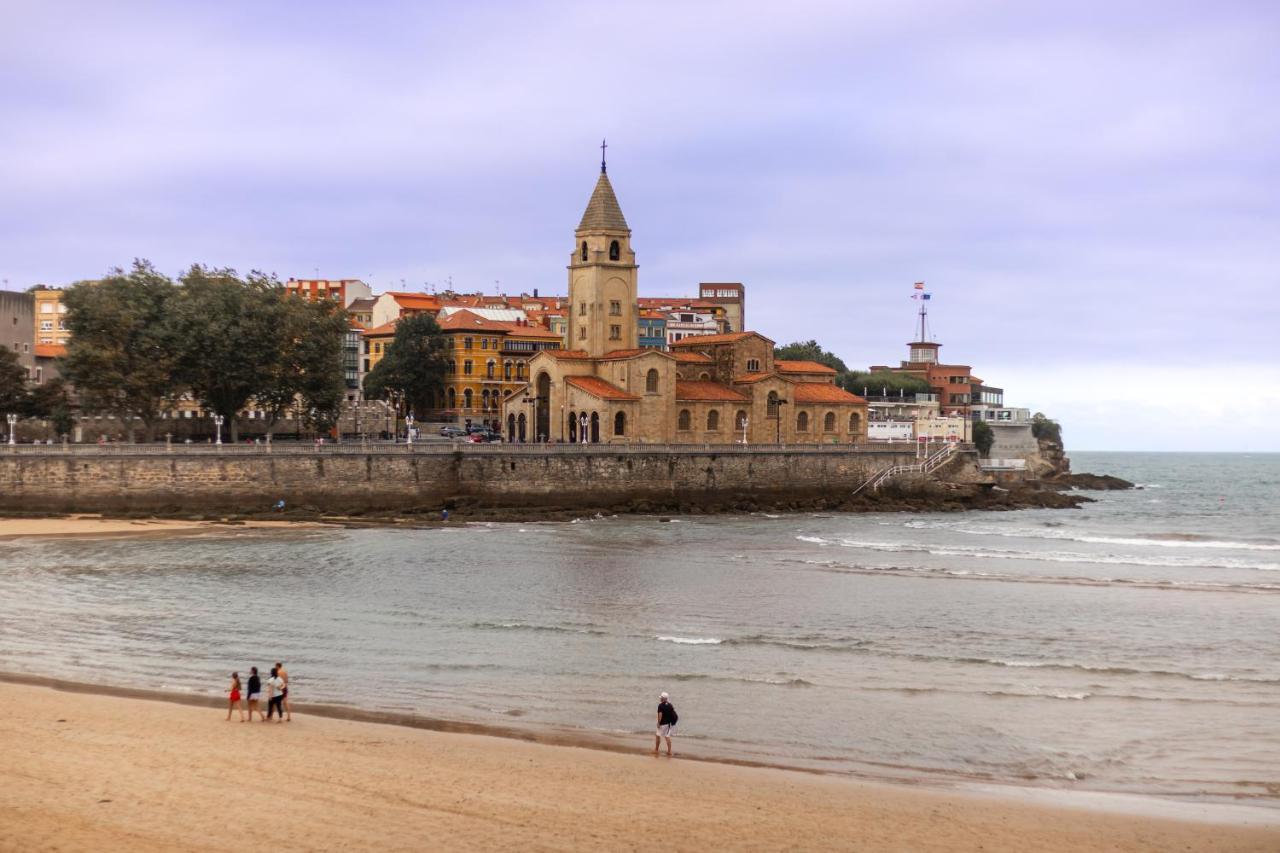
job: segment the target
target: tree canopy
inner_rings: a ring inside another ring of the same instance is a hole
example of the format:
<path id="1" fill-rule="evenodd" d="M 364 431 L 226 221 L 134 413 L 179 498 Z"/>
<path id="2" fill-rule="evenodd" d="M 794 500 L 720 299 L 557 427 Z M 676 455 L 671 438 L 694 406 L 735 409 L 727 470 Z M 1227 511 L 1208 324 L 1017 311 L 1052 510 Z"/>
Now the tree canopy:
<path id="1" fill-rule="evenodd" d="M 364 388 L 366 396 L 372 399 L 385 399 L 393 392 L 403 392 L 410 410 L 421 412 L 431 408 L 433 397 L 443 391 L 447 367 L 447 351 L 448 341 L 434 318 L 425 313 L 401 318 L 396 327 L 395 335 L 382 358 L 365 377 Z"/>
<path id="2" fill-rule="evenodd" d="M 775 358 L 780 360 L 811 361 L 819 363 L 832 368 L 839 374 L 848 373 L 848 368 L 841 358 L 821 347 L 815 339 L 805 342 L 795 342 L 774 349 Z"/>
<path id="3" fill-rule="evenodd" d="M 27 370 L 20 365 L 17 354 L 3 346 L 0 350 L 0 418 L 9 413 L 18 413 L 24 411 L 27 406 Z"/>
<path id="4" fill-rule="evenodd" d="M 975 420 L 972 425 L 972 439 L 977 449 L 982 457 L 988 457 L 995 440 L 994 430 L 984 421 L 980 420 Z"/>
<path id="5" fill-rule="evenodd" d="M 837 378 L 837 383 L 847 391 L 860 395 L 866 394 L 877 395 L 911 395 L 917 393 L 928 393 L 932 390 L 924 379 L 907 374 L 888 371 L 873 372 L 863 371 L 852 371 Z"/>

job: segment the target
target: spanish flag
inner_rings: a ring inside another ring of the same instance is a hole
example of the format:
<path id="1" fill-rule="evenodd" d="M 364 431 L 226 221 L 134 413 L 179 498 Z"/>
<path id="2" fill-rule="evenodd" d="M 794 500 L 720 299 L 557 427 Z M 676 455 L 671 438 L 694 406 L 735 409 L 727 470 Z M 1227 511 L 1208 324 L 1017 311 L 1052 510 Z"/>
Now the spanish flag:
<path id="1" fill-rule="evenodd" d="M 923 282 L 916 282 L 913 286 L 915 290 L 923 290 L 925 286 Z"/>

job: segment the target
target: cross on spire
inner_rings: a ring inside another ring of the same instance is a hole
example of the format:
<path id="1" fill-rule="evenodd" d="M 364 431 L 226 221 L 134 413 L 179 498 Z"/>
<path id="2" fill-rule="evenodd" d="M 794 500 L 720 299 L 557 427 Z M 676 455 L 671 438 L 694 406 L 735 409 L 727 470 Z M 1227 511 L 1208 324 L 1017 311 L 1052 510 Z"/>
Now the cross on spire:
<path id="1" fill-rule="evenodd" d="M 607 173 L 606 156 L 607 142 L 602 138 L 601 151 L 602 149 L 601 173 L 603 174 Z"/>

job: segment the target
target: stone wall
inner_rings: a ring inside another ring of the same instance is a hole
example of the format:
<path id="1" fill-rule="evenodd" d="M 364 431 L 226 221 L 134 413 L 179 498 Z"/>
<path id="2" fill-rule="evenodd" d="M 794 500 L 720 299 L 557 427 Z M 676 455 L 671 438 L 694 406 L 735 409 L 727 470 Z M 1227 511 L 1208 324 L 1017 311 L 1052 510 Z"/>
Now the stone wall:
<path id="1" fill-rule="evenodd" d="M 283 497 L 290 507 L 307 506 L 334 513 L 436 507 L 461 499 L 493 507 L 545 506 L 591 508 L 644 499 L 711 499 L 815 497 L 855 488 L 885 466 L 915 462 L 913 451 L 836 449 L 769 451 L 610 451 L 605 447 L 509 450 L 484 448 L 410 453 L 403 448 L 326 450 L 287 453 L 190 451 L 132 453 L 124 449 L 6 453 L 0 448 L 0 511 L 61 511 L 260 512 Z"/>

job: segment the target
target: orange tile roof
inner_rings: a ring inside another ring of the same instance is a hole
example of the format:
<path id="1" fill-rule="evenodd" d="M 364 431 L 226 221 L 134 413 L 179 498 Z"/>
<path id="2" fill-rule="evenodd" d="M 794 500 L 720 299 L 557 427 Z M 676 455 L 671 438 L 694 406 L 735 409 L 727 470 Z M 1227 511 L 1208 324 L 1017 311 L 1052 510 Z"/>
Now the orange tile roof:
<path id="1" fill-rule="evenodd" d="M 642 310 L 640 313 L 640 318 L 645 319 L 665 319 L 666 315 L 662 312 Z"/>
<path id="2" fill-rule="evenodd" d="M 505 326 L 510 334 L 514 336 L 520 336 L 561 340 L 562 336 L 558 333 L 546 328 L 535 325 L 524 325 L 512 322 L 503 322 L 499 325 Z"/>
<path id="3" fill-rule="evenodd" d="M 587 352 L 579 350 L 544 350 L 543 353 L 560 360 L 584 360 L 590 358 Z"/>
<path id="4" fill-rule="evenodd" d="M 52 358 L 62 357 L 66 355 L 67 349 L 65 345 L 55 344 L 35 344 L 34 349 L 34 353 L 36 357 Z"/>
<path id="5" fill-rule="evenodd" d="M 760 337 L 772 344 L 773 341 L 755 332 L 745 331 L 733 333 L 708 335 L 695 335 L 672 343 L 671 346 L 676 347 L 713 345 L 736 342 L 750 336 Z"/>
<path id="6" fill-rule="evenodd" d="M 735 384 L 749 384 L 761 381 L 765 379 L 774 378 L 781 378 L 777 374 L 767 373 L 748 373 L 734 377 Z"/>
<path id="7" fill-rule="evenodd" d="M 702 353 L 692 352 L 678 352 L 673 354 L 676 360 L 680 363 L 714 364 L 714 359 Z"/>
<path id="8" fill-rule="evenodd" d="M 368 337 L 379 336 L 387 336 L 394 335 L 397 322 L 394 320 L 390 322 L 372 329 L 365 330 L 363 334 Z"/>
<path id="9" fill-rule="evenodd" d="M 621 360 L 651 354 L 657 354 L 668 358 L 672 355 L 654 348 L 638 348 L 636 349 L 626 349 L 613 351 L 602 356 L 600 360 Z"/>
<path id="10" fill-rule="evenodd" d="M 402 308 L 421 309 L 439 309 L 442 304 L 439 298 L 430 294 L 402 292 L 387 292 Z"/>
<path id="11" fill-rule="evenodd" d="M 750 400 L 746 395 L 720 383 L 712 381 L 702 380 L 698 381 L 676 381 L 676 400 L 699 401 L 734 402 L 744 402 Z"/>
<path id="12" fill-rule="evenodd" d="M 507 323 L 487 319 L 466 309 L 456 311 L 438 320 L 441 329 L 448 332 L 467 331 L 480 331 L 500 333 L 506 333 L 509 329 Z"/>
<path id="13" fill-rule="evenodd" d="M 817 373 L 834 375 L 837 371 L 833 368 L 814 361 L 802 361 L 776 360 L 776 366 L 779 373 Z"/>
<path id="14" fill-rule="evenodd" d="M 855 404 L 866 405 L 865 399 L 836 386 L 830 384 L 814 382 L 798 382 L 793 388 L 792 395 L 796 403 L 818 403 Z"/>
<path id="15" fill-rule="evenodd" d="M 564 379 L 567 383 L 603 400 L 624 401 L 631 401 L 640 400 L 638 396 L 631 395 L 614 385 L 598 377 L 590 376 L 569 376 Z"/>

